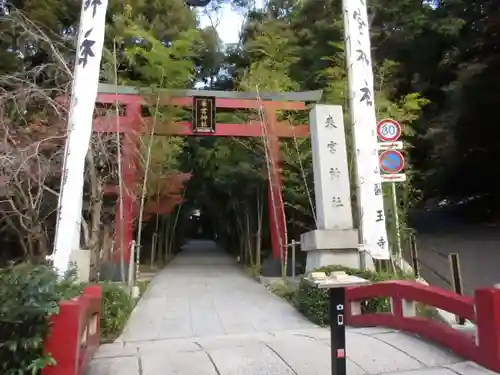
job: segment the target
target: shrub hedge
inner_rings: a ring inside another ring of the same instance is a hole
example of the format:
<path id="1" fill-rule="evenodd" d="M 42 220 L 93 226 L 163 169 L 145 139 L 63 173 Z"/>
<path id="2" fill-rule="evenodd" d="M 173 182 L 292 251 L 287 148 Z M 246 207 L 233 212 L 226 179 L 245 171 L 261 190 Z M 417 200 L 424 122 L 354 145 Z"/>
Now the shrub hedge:
<path id="1" fill-rule="evenodd" d="M 117 338 L 123 329 L 135 305 L 135 301 L 124 287 L 120 284 L 108 282 L 103 282 L 101 285 L 102 298 L 100 327 L 101 329 L 101 342 L 112 342 Z"/>
<path id="2" fill-rule="evenodd" d="M 46 366 L 55 364 L 49 353 L 44 353 L 44 341 L 50 330 L 50 317 L 59 312 L 59 301 L 68 300 L 80 295 L 85 285 L 77 281 L 75 270 L 69 271 L 62 280 L 50 266 L 21 264 L 16 266 L 0 269 L 0 375 L 11 375 L 38 374 Z M 121 332 L 136 303 L 122 284 L 105 282 L 101 284 L 102 295 L 101 318 L 101 337 L 105 342 L 114 340 Z M 142 292 L 145 290 L 146 284 L 139 284 Z"/>
<path id="3" fill-rule="evenodd" d="M 311 286 L 301 279 L 298 290 L 295 294 L 293 301 L 297 308 L 309 319 L 313 322 L 319 325 L 329 325 L 328 302 L 328 290 L 324 289 L 319 289 Z M 388 273 L 366 270 L 352 269 L 347 267 L 336 265 L 322 267 L 314 270 L 314 272 L 324 272 L 328 274 L 335 271 L 344 271 L 349 274 L 357 276 L 374 282 L 398 279 L 412 279 L 407 275 L 396 275 Z M 388 298 L 378 298 L 363 302 L 362 308 L 363 312 L 379 312 L 390 311 L 390 307 Z"/>
<path id="4" fill-rule="evenodd" d="M 0 374 L 5 375 L 36 374 L 44 367 L 54 363 L 53 359 L 44 350 L 44 340 L 50 331 L 49 318 L 59 312 L 59 301 L 77 297 L 82 291 L 82 285 L 75 282 L 75 271 L 69 272 L 63 280 L 59 280 L 57 275 L 50 267 L 21 264 L 0 270 Z"/>

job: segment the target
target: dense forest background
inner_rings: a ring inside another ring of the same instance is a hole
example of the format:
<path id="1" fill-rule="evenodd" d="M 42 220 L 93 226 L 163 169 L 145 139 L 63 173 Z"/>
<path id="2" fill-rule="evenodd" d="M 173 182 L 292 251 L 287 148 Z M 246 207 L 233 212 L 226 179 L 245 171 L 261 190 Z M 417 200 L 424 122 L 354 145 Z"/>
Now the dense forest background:
<path id="1" fill-rule="evenodd" d="M 389 0 L 371 0 L 369 6 L 372 34 L 372 52 L 376 71 L 377 109 L 379 118 L 392 117 L 403 123 L 410 180 L 399 188 L 403 216 L 413 207 L 429 206 L 431 202 L 459 202 L 474 199 L 477 203 L 470 211 L 486 219 L 495 219 L 500 207 L 500 180 L 495 177 L 500 171 L 499 123 L 500 93 L 500 8 L 494 0 Z M 341 0 L 268 0 L 264 8 L 258 10 L 250 0 L 215 0 L 204 10 L 191 9 L 181 0 L 112 0 L 109 4 L 101 82 L 164 88 L 191 88 L 202 83 L 210 89 L 270 92 L 324 90 L 322 102 L 347 106 L 347 83 L 343 50 Z M 74 0 L 0 0 L 0 108 L 2 167 L 0 230 L 2 241 L 21 246 L 25 254 L 35 259 L 50 252 L 53 235 L 54 212 L 59 182 L 57 170 L 64 131 L 66 114 L 54 98 L 69 90 L 81 2 Z M 192 138 L 154 139 L 146 201 L 157 199 L 170 186 L 168 198 L 188 202 L 186 209 L 143 218 L 154 232 L 160 226 L 166 244 L 170 243 L 175 227 L 192 207 L 201 207 L 214 218 L 221 239 L 241 250 L 250 264 L 269 248 L 266 207 L 267 165 L 262 141 L 258 139 Z M 309 140 L 292 139 L 282 142 L 284 193 L 289 239 L 315 226 L 312 205 L 312 174 Z M 91 164 L 98 173 L 89 173 L 85 216 L 88 220 L 87 246 L 102 248 L 103 232 L 109 231 L 114 202 L 105 202 L 102 191 L 107 179 L 98 167 L 108 163 L 109 144 L 101 140 L 93 142 Z M 245 17 L 238 43 L 224 46 L 216 30 L 218 13 L 221 6 L 228 3 Z M 211 13 L 214 27 L 200 28 L 200 11 Z M 174 178 L 180 171 L 186 174 L 181 183 Z M 163 114 L 169 121 L 179 114 L 169 112 Z M 220 113 L 221 118 L 239 115 Z"/>

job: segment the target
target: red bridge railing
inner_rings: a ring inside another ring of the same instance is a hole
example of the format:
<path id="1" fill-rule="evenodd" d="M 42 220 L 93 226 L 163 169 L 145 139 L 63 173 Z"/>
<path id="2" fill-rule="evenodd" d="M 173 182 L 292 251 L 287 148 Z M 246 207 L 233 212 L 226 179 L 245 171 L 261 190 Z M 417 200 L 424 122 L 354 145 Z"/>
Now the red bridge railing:
<path id="1" fill-rule="evenodd" d="M 476 290 L 474 298 L 462 296 L 433 287 L 410 281 L 389 281 L 363 286 L 355 287 L 347 289 L 346 304 L 347 323 L 352 326 L 380 326 L 392 328 L 416 334 L 423 338 L 445 346 L 460 356 L 473 361 L 496 372 L 500 372 L 500 289 L 488 288 Z M 52 318 L 52 329 L 45 346 L 46 350 L 57 362 L 57 366 L 48 366 L 42 370 L 42 375 L 83 375 L 84 368 L 99 345 L 101 297 L 100 286 L 87 287 L 81 296 L 70 301 L 63 301 L 60 306 L 60 314 Z M 417 303 L 437 308 L 467 319 L 476 324 L 475 334 L 462 332 L 436 320 L 417 315 Z M 384 297 L 389 298 L 391 312 L 363 313 L 361 302 Z"/>
<path id="2" fill-rule="evenodd" d="M 500 372 L 500 289 L 486 288 L 476 290 L 474 298 L 459 295 L 434 287 L 410 281 L 388 281 L 369 285 L 349 288 L 347 292 L 347 321 L 349 325 L 361 327 L 374 326 L 380 326 L 392 328 L 416 334 L 423 338 L 445 346 L 460 356 L 475 362 L 494 371 Z M 475 335 L 457 330 L 437 320 L 417 315 L 417 303 L 447 311 L 458 316 L 465 318 L 476 324 L 476 330 Z M 391 312 L 363 313 L 361 302 L 381 297 L 389 297 Z"/>
<path id="3" fill-rule="evenodd" d="M 51 332 L 45 344 L 45 349 L 55 360 L 57 364 L 54 366 L 47 366 L 42 371 L 42 375 L 83 375 L 86 365 L 90 360 L 94 352 L 99 347 L 100 333 L 101 291 L 99 286 L 88 286 L 80 296 L 70 301 L 64 301 L 60 303 L 60 313 L 52 318 L 52 322 Z"/>

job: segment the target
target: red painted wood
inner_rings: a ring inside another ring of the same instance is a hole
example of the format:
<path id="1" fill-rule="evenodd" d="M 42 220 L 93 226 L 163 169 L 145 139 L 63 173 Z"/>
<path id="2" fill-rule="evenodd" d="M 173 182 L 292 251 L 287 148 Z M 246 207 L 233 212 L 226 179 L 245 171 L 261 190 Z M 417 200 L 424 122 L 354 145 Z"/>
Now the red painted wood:
<path id="1" fill-rule="evenodd" d="M 277 121 L 275 111 L 266 107 L 264 112 L 266 127 L 264 130 L 266 135 L 268 151 L 269 184 L 268 187 L 268 205 L 270 225 L 270 232 L 272 251 L 272 255 L 274 259 L 282 259 L 286 244 L 286 224 L 285 219 L 284 204 L 282 196 L 282 177 L 280 171 L 280 148 L 279 139 L 276 135 Z"/>
<path id="2" fill-rule="evenodd" d="M 122 256 L 127 265 L 130 258 L 134 229 L 138 211 L 137 194 L 137 184 L 138 172 L 140 168 L 138 157 L 138 140 L 139 132 L 125 134 L 124 139 L 122 157 L 123 189 L 124 193 L 122 197 L 123 207 L 121 207 L 118 197 L 115 209 L 115 237 L 113 253 L 111 255 L 111 259 L 117 262 L 121 261 Z M 140 116 L 140 107 L 136 104 L 127 106 L 127 121 L 137 127 Z M 121 208 L 124 208 L 122 213 Z"/>
<path id="3" fill-rule="evenodd" d="M 473 361 L 496 372 L 500 372 L 500 290 L 495 288 L 487 288 L 477 290 L 474 298 L 462 296 L 434 287 L 411 281 L 389 281 L 368 285 L 348 288 L 346 295 L 346 323 L 353 326 L 382 326 L 410 332 L 418 335 L 425 339 L 435 342 L 447 347 L 460 356 Z M 428 306 L 436 307 L 467 319 L 476 323 L 478 332 L 478 342 L 476 343 L 473 336 L 456 330 L 435 320 L 412 316 L 403 316 L 402 306 L 403 300 L 420 302 Z M 393 311 L 386 313 L 370 313 L 358 315 L 352 315 L 351 303 L 381 297 L 390 297 L 392 301 Z"/>
<path id="4" fill-rule="evenodd" d="M 55 366 L 49 366 L 44 368 L 41 373 L 43 375 L 83 375 L 86 367 L 96 349 L 99 347 L 100 338 L 101 288 L 96 285 L 85 288 L 82 295 L 71 301 L 62 301 L 60 304 L 60 313 L 51 318 L 52 325 L 50 333 L 45 342 L 45 352 L 50 353 L 57 363 Z"/>
<path id="5" fill-rule="evenodd" d="M 308 108 L 304 102 L 281 101 L 260 101 L 256 99 L 238 99 L 216 98 L 216 107 L 220 108 L 241 109 L 259 109 L 264 105 L 268 108 L 279 110 L 304 110 Z M 146 105 L 148 102 L 143 96 L 138 95 L 118 94 L 110 94 L 98 93 L 96 102 L 100 103 L 111 104 L 118 102 L 122 104 L 133 104 Z M 177 97 L 159 101 L 161 105 L 172 105 L 190 107 L 192 106 L 192 97 Z M 154 97 L 148 103 L 156 103 L 156 97 Z"/>
<path id="6" fill-rule="evenodd" d="M 268 197 L 270 209 L 273 257 L 279 259 L 282 255 L 286 241 L 286 224 L 284 220 L 284 205 L 282 197 L 282 182 L 279 172 L 279 137 L 308 137 L 308 127 L 304 125 L 294 127 L 290 124 L 278 122 L 276 118 L 276 110 L 302 110 L 307 108 L 304 102 L 286 102 L 264 101 L 241 99 L 226 99 L 216 98 L 216 106 L 220 108 L 247 109 L 258 109 L 264 107 L 267 127 L 264 133 L 261 122 L 251 122 L 247 124 L 217 124 L 217 132 L 211 133 L 197 134 L 192 132 L 190 123 L 186 122 L 177 123 L 170 127 L 159 125 L 154 132 L 159 135 L 259 137 L 265 134 L 269 142 L 269 155 L 272 161 L 270 168 L 271 177 Z M 119 201 L 116 206 L 115 235 L 115 248 L 112 254 L 112 260 L 118 261 L 122 258 L 129 260 L 135 219 L 137 214 L 137 204 L 134 191 L 140 167 L 132 155 L 136 154 L 137 139 L 140 133 L 148 132 L 151 126 L 152 118 L 141 118 L 142 107 L 146 102 L 144 98 L 138 95 L 127 95 L 105 94 L 99 93 L 97 99 L 97 103 L 104 103 L 113 104 L 117 102 L 126 106 L 125 115 L 119 117 L 118 131 L 127 135 L 127 141 L 122 154 L 123 161 L 122 168 L 126 193 L 122 198 L 123 213 Z M 94 131 L 101 132 L 117 132 L 117 120 L 115 116 L 106 116 L 94 119 L 93 126 Z M 174 98 L 166 104 L 191 107 L 192 103 L 192 98 Z"/>
<path id="7" fill-rule="evenodd" d="M 217 123 L 215 133 L 192 133 L 192 126 L 190 122 L 178 122 L 169 126 L 162 124 L 155 125 L 155 134 L 160 135 L 202 136 L 223 136 L 246 137 L 262 137 L 262 123 L 255 121 L 244 124 Z M 288 138 L 298 137 L 296 138 L 307 137 L 309 134 L 309 130 L 308 125 L 301 125 L 293 126 L 287 122 L 276 123 L 274 130 L 274 134 L 279 137 Z M 116 132 L 117 126 L 115 116 L 107 116 L 94 119 L 93 128 L 94 132 Z M 132 129 L 133 123 L 131 120 L 124 117 L 120 117 L 119 129 L 121 133 L 135 133 L 138 129 Z M 139 132 L 149 133 L 151 128 L 151 119 L 141 119 L 145 127 Z"/>
<path id="8" fill-rule="evenodd" d="M 346 299 L 346 323 L 353 326 L 384 326 L 416 334 L 425 339 L 444 345 L 462 357 L 475 362 L 495 372 L 500 372 L 500 290 L 495 288 L 483 288 L 476 291 L 474 298 L 460 296 L 438 288 L 411 281 L 387 281 L 369 285 L 347 288 Z M 51 331 L 45 342 L 45 351 L 51 354 L 58 364 L 42 369 L 42 375 L 83 375 L 86 365 L 99 344 L 101 301 L 101 288 L 95 285 L 86 288 L 81 296 L 71 301 L 60 302 L 60 313 L 52 317 Z M 477 344 L 473 336 L 456 330 L 435 320 L 412 316 L 403 316 L 402 300 L 420 302 L 428 306 L 438 307 L 477 323 Z M 392 312 L 352 315 L 351 303 L 381 297 L 390 297 L 394 307 Z"/>
<path id="9" fill-rule="evenodd" d="M 133 133 L 137 132 L 137 127 L 132 117 L 120 116 L 119 119 L 119 125 L 117 126 L 116 116 L 110 116 L 106 116 L 94 118 L 93 123 L 93 131 L 99 133 L 106 132 L 115 133 L 118 127 L 120 133 Z"/>
<path id="10" fill-rule="evenodd" d="M 410 281 L 387 281 L 361 287 L 357 287 L 349 289 L 350 300 L 357 300 L 375 298 L 379 295 L 393 297 L 397 299 L 404 298 L 411 301 L 421 301 L 429 305 L 460 315 L 468 320 L 475 321 L 475 315 L 473 305 L 475 299 L 465 296 L 460 296 L 454 293 L 446 291 L 436 287 L 428 286 Z M 404 297 L 398 295 L 403 292 Z"/>
<path id="11" fill-rule="evenodd" d="M 57 361 L 57 365 L 47 367 L 42 370 L 42 375 L 76 375 L 75 369 L 78 358 L 78 354 L 77 349 L 79 345 L 79 340 L 81 336 L 80 327 L 80 314 L 82 307 L 82 302 L 79 300 L 75 301 L 64 301 L 60 303 L 60 310 L 59 314 L 51 318 L 52 326 L 51 331 L 45 345 L 45 350 Z"/>
<path id="12" fill-rule="evenodd" d="M 118 199 L 115 209 L 115 235 L 114 248 L 110 258 L 116 262 L 121 261 L 122 255 L 122 245 L 123 247 L 123 258 L 126 264 L 129 262 L 133 238 L 134 228 L 136 223 L 137 213 L 137 204 L 135 198 L 126 193 L 123 198 L 123 212 L 121 211 L 121 207 Z M 123 236 L 121 236 L 122 229 L 123 227 Z"/>
<path id="13" fill-rule="evenodd" d="M 475 291 L 477 322 L 477 331 L 479 346 L 483 359 L 486 363 L 485 366 L 497 372 L 500 372 L 500 290 L 496 288 L 482 288 Z"/>

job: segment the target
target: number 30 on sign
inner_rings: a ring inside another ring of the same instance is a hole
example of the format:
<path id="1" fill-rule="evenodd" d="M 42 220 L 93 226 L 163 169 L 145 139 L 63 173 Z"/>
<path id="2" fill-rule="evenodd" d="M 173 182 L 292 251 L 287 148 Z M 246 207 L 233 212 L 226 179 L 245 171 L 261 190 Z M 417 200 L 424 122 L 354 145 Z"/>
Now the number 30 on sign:
<path id="1" fill-rule="evenodd" d="M 390 119 L 385 119 L 378 122 L 377 127 L 377 135 L 380 140 L 387 142 L 395 142 L 400 138 L 401 134 L 401 125 L 397 121 Z"/>

